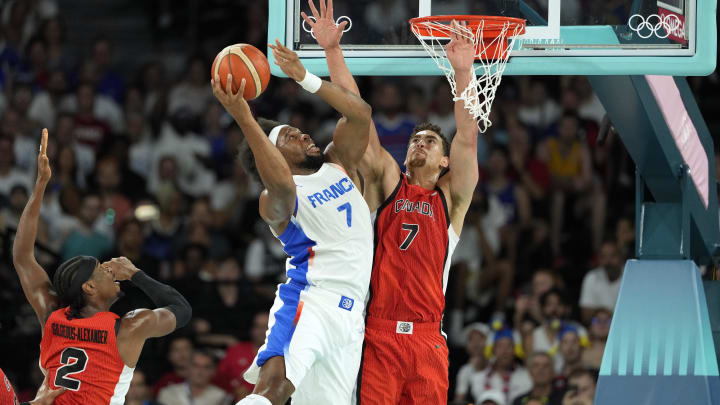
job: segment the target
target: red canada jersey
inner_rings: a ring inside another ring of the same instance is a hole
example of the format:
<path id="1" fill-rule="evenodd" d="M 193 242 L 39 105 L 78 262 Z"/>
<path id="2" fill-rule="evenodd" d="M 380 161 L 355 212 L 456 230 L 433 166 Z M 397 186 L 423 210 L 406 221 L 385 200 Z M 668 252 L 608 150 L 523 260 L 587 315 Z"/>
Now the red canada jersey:
<path id="1" fill-rule="evenodd" d="M 12 385 L 2 370 L 0 368 L 0 404 L 5 405 L 14 405 L 18 403 L 14 390 Z"/>
<path id="2" fill-rule="evenodd" d="M 127 367 L 122 360 L 117 347 L 116 328 L 119 323 L 119 316 L 111 312 L 100 312 L 88 318 L 75 318 L 67 320 L 67 307 L 52 312 L 45 325 L 41 344 L 40 365 L 47 373 L 51 388 L 66 387 L 67 391 L 55 400 L 54 405 L 69 405 L 73 404 L 92 405 L 123 405 L 134 369 Z"/>
<path id="3" fill-rule="evenodd" d="M 371 293 L 367 311 L 368 316 L 384 319 L 411 322 L 441 322 L 445 303 L 444 296 L 452 253 L 459 239 L 451 225 L 446 201 L 442 189 L 427 190 L 419 186 L 409 184 L 405 175 L 401 174 L 400 181 L 391 195 L 377 210 L 375 220 L 375 249 L 370 289 Z"/>

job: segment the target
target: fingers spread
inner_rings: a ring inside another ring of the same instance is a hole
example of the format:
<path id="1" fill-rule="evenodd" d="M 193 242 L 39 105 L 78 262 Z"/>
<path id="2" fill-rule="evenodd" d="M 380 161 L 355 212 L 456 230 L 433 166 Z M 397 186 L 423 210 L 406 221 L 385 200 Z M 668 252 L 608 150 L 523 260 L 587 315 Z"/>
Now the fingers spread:
<path id="1" fill-rule="evenodd" d="M 325 0 L 319 0 L 320 8 L 320 14 L 321 18 L 323 18 L 327 15 L 326 10 L 325 4 Z"/>
<path id="2" fill-rule="evenodd" d="M 338 28 L 341 32 L 344 31 L 345 27 L 348 25 L 348 21 L 342 21 L 342 22 L 338 24 Z"/>
<path id="3" fill-rule="evenodd" d="M 333 13 L 333 4 L 332 0 L 327 0 L 327 16 L 332 19 L 334 14 Z"/>
<path id="4" fill-rule="evenodd" d="M 309 18 L 305 12 L 301 12 L 301 16 L 304 20 L 306 22 L 309 24 L 312 29 L 314 25 L 314 22 Z"/>
<path id="5" fill-rule="evenodd" d="M 233 95 L 232 86 L 232 74 L 230 73 L 228 73 L 226 83 L 226 94 L 229 94 L 227 95 L 231 96 Z"/>
<path id="6" fill-rule="evenodd" d="M 312 13 L 314 17 L 319 18 L 320 16 L 312 0 L 308 0 L 309 5 Z"/>

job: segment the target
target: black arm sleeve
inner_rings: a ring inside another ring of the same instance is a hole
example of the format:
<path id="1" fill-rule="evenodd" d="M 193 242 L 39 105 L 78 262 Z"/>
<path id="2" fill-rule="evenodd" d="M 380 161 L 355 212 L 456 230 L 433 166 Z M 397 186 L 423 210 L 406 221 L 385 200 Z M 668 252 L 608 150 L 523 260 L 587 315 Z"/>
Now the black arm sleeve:
<path id="1" fill-rule="evenodd" d="M 150 277 L 142 271 L 139 271 L 132 276 L 130 280 L 151 299 L 157 307 L 164 307 L 173 313 L 176 318 L 176 329 L 183 327 L 189 322 L 192 316 L 192 309 L 189 303 L 176 289 L 155 280 Z"/>

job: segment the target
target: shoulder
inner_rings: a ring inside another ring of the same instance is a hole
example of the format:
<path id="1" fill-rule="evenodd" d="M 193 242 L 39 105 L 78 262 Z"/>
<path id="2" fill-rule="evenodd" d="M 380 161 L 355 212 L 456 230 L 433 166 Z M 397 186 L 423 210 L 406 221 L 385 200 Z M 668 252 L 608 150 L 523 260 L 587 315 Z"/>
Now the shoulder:
<path id="1" fill-rule="evenodd" d="M 159 396 L 173 396 L 178 395 L 178 394 L 183 392 L 185 388 L 185 383 L 174 383 L 176 384 L 171 384 L 166 386 L 159 391 Z"/>
<path id="2" fill-rule="evenodd" d="M 600 267 L 591 270 L 586 274 L 584 278 L 584 282 L 597 282 L 602 278 L 604 271 L 604 269 Z"/>

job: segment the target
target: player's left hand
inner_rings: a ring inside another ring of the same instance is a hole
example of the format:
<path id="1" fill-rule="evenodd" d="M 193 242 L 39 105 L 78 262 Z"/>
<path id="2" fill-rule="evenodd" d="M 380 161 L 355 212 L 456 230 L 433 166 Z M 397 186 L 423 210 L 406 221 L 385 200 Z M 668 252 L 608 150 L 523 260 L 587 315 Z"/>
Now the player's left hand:
<path id="1" fill-rule="evenodd" d="M 49 387 L 47 373 L 43 382 L 38 391 L 34 400 L 30 401 L 30 404 L 35 405 L 51 405 L 57 397 L 65 392 L 67 388 L 61 388 L 54 390 Z"/>
<path id="2" fill-rule="evenodd" d="M 42 131 L 41 144 L 38 156 L 37 178 L 36 183 L 44 188 L 47 185 L 51 177 L 51 170 L 48 157 L 47 156 L 48 132 L 45 127 Z"/>
<path id="3" fill-rule="evenodd" d="M 457 33 L 450 33 L 451 40 L 446 49 L 448 59 L 455 72 L 462 71 L 469 71 L 472 67 L 475 57 L 475 46 L 471 38 L 472 38 L 473 34 L 467 27 L 465 22 L 459 23 L 453 20 L 451 24 L 456 30 L 465 32 L 465 34 L 461 35 Z"/>
<path id="4" fill-rule="evenodd" d="M 349 21 L 342 21 L 338 25 L 334 19 L 333 0 L 327 0 L 327 8 L 324 0 L 319 0 L 320 11 L 319 14 L 312 0 L 308 0 L 309 5 L 315 21 L 311 20 L 304 12 L 301 12 L 301 16 L 310 27 L 318 44 L 325 50 L 339 46 L 340 40 L 344 29 L 347 25 Z"/>
<path id="5" fill-rule="evenodd" d="M 305 77 L 306 70 L 300 61 L 297 53 L 291 50 L 280 43 L 278 39 L 276 39 L 276 45 L 268 44 L 271 49 L 275 60 L 274 63 L 279 66 L 286 75 L 296 81 L 302 81 Z"/>

